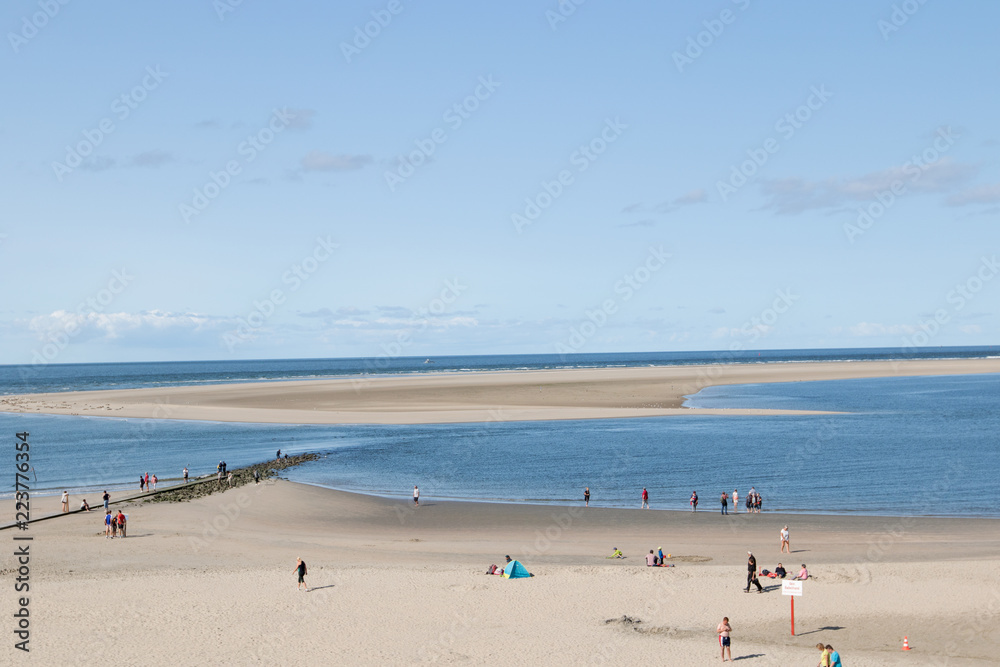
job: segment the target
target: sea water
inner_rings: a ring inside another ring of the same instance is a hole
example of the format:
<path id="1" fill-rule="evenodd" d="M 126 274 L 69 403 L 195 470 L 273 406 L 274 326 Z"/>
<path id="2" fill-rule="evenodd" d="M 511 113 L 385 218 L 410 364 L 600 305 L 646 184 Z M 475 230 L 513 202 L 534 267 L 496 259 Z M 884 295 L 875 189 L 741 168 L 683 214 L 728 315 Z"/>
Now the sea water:
<path id="1" fill-rule="evenodd" d="M 653 509 L 687 509 L 691 491 L 698 491 L 704 511 L 719 511 L 718 494 L 738 488 L 742 498 L 753 485 L 764 496 L 764 511 L 1000 517 L 995 497 L 995 471 L 1000 460 L 1000 375 L 889 378 L 708 387 L 687 400 L 691 407 L 778 408 L 833 411 L 841 414 L 768 416 L 690 416 L 624 419 L 424 425 L 358 425 L 336 426 L 245 424 L 164 420 L 0 414 L 0 433 L 29 432 L 32 445 L 32 488 L 39 492 L 85 494 L 138 488 L 138 476 L 147 471 L 163 480 L 177 479 L 186 465 L 193 476 L 213 474 L 220 459 L 233 468 L 273 458 L 276 453 L 320 452 L 323 458 L 285 472 L 294 481 L 379 495 L 405 497 L 419 483 L 422 500 L 452 499 L 563 504 L 581 502 L 584 486 L 590 486 L 593 506 L 639 507 L 641 488 L 648 488 Z M 47 391 L 130 386 L 151 386 L 341 376 L 371 372 L 363 360 L 298 360 L 265 362 L 186 362 L 182 364 L 105 364 L 46 367 L 47 377 L 30 385 Z M 439 366 L 414 359 L 394 362 L 406 372 L 447 371 L 549 367 L 647 365 L 658 355 L 592 355 L 568 362 L 556 356 L 455 358 Z M 768 364 L 844 357 L 843 351 L 769 353 Z M 3 393 L 12 393 L 19 367 L 2 367 Z M 13 465 L 0 467 L 3 489 L 13 488 Z M 991 349 L 963 350 L 963 356 L 989 356 Z M 699 353 L 701 360 L 695 364 L 711 361 L 711 353 Z"/>

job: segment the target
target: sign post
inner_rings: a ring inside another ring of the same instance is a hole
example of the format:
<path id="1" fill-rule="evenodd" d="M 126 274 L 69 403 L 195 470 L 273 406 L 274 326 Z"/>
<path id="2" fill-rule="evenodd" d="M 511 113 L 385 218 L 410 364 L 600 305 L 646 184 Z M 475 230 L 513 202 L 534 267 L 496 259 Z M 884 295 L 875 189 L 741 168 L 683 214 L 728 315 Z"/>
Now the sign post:
<path id="1" fill-rule="evenodd" d="M 803 581 L 782 581 L 782 594 L 785 595 L 790 596 L 791 608 L 791 635 L 795 636 L 794 627 L 794 600 L 796 596 L 801 596 L 803 592 Z"/>

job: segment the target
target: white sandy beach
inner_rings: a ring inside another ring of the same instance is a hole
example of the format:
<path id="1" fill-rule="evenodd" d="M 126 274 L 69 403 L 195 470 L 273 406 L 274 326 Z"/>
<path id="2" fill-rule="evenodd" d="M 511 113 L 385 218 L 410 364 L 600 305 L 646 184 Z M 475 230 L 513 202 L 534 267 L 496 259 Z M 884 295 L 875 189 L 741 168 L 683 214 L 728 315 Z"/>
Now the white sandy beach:
<path id="1" fill-rule="evenodd" d="M 235 490 L 186 503 L 131 506 L 128 539 L 104 539 L 100 512 L 72 515 L 31 525 L 31 655 L 27 660 L 5 644 L 5 664 L 72 665 L 152 663 L 242 665 L 416 664 L 525 665 L 634 664 L 707 665 L 719 660 L 715 626 L 724 615 L 732 619 L 734 658 L 748 665 L 813 665 L 818 658 L 815 642 L 832 643 L 851 666 L 946 664 L 960 666 L 996 664 L 1000 602 L 1000 529 L 990 520 L 752 515 L 558 507 L 441 502 L 426 496 L 417 510 L 407 501 L 373 498 L 279 481 Z M 780 559 L 790 571 L 805 561 L 814 575 L 796 605 L 796 637 L 789 635 L 789 600 L 766 578 L 766 594 L 743 593 L 747 548 L 755 551 L 761 566 L 772 569 Z M 522 560 L 536 577 L 510 581 L 482 574 L 490 563 L 502 563 L 505 553 Z M 646 568 L 641 555 L 662 545 L 675 568 Z M 310 592 L 297 591 L 293 569 L 298 555 L 308 563 Z M 789 523 L 793 555 L 779 555 L 778 530 Z M 2 616 L 11 620 L 16 596 L 10 591 L 2 598 Z M 57 510 L 58 498 L 45 498 L 37 512 Z M 624 560 L 604 559 L 616 545 L 630 557 Z M 907 655 L 900 650 L 904 634 L 914 649 Z M 620 623 L 623 615 L 642 623 Z"/>
<path id="2" fill-rule="evenodd" d="M 360 423 L 402 424 L 640 417 L 681 415 L 814 414 L 807 411 L 690 409 L 682 407 L 684 397 L 712 385 L 982 373 L 1000 373 L 1000 359 L 861 362 L 820 362 L 657 367 L 373 376 L 338 379 L 39 394 L 0 397 L 0 411 L 11 412 L 266 423 L 335 424 Z"/>

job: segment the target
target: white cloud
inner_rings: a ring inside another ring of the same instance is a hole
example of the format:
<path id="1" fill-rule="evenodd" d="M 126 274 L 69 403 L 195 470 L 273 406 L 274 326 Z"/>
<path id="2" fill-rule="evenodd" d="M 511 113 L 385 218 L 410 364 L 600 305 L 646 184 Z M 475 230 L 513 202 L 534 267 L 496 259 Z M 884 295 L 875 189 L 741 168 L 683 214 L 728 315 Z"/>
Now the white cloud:
<path id="1" fill-rule="evenodd" d="M 947 203 L 952 206 L 963 206 L 969 204 L 989 204 L 1000 203 L 1000 183 L 990 185 L 984 185 L 966 189 L 952 195 L 947 199 Z"/>
<path id="2" fill-rule="evenodd" d="M 374 161 L 370 155 L 352 155 L 342 154 L 338 155 L 316 150 L 308 153 L 301 161 L 301 168 L 305 171 L 347 171 L 361 169 Z"/>
<path id="3" fill-rule="evenodd" d="M 760 190 L 769 200 L 763 207 L 784 214 L 793 214 L 813 209 L 824 209 L 841 207 L 851 202 L 866 202 L 874 200 L 881 193 L 892 193 L 894 184 L 898 191 L 901 184 L 907 193 L 946 193 L 967 182 L 976 174 L 977 166 L 959 163 L 946 157 L 935 162 L 918 167 L 910 163 L 853 178 L 833 178 L 822 181 L 811 182 L 795 178 L 761 181 Z"/>

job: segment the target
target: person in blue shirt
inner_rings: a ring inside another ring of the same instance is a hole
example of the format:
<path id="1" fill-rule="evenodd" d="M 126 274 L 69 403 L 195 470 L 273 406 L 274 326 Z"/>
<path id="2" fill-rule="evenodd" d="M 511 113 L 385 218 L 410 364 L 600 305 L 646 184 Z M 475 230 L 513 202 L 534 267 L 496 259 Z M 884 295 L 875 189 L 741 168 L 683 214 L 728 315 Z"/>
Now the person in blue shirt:
<path id="1" fill-rule="evenodd" d="M 827 644 L 826 647 L 827 651 L 829 651 L 829 661 L 830 667 L 842 667 L 842 663 L 838 652 L 834 650 L 831 645 Z"/>

